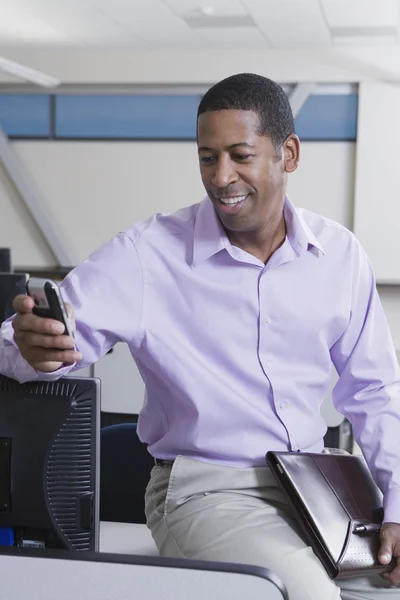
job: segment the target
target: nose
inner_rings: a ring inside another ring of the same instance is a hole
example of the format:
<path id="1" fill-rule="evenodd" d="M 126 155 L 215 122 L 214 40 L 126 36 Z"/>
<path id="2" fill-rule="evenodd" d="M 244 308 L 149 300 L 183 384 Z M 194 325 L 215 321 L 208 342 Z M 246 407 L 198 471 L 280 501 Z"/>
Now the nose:
<path id="1" fill-rule="evenodd" d="M 234 164 L 231 160 L 229 156 L 219 156 L 215 163 L 215 170 L 213 174 L 211 182 L 215 187 L 220 188 L 225 188 L 231 184 L 237 182 L 239 178 L 234 167 Z"/>

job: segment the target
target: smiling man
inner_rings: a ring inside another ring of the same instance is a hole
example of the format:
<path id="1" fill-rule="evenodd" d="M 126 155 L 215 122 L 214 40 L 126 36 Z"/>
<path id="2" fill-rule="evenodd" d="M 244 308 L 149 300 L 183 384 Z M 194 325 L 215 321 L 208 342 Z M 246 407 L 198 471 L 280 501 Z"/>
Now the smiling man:
<path id="1" fill-rule="evenodd" d="M 146 384 L 146 400 L 139 418 L 138 432 L 156 461 L 145 498 L 148 525 L 162 555 L 263 565 L 278 573 L 288 588 L 290 600 L 400 600 L 400 560 L 400 374 L 389 330 L 378 296 L 370 263 L 353 234 L 333 221 L 293 206 L 286 195 L 287 177 L 299 164 L 300 148 L 288 99 L 278 84 L 255 74 L 240 74 L 224 80 L 212 87 L 201 100 L 198 117 L 198 146 L 201 175 L 208 196 L 201 202 L 169 215 L 156 215 L 116 236 L 69 274 L 62 284 L 62 293 L 76 319 L 76 342 L 54 329 L 55 323 L 32 315 L 33 300 L 23 296 L 15 299 L 16 319 L 3 325 L 0 340 L 0 371 L 21 381 L 38 378 L 52 380 L 99 360 L 118 340 L 127 343 Z M 267 450 L 321 452 L 326 427 L 318 409 L 328 389 L 332 362 L 340 376 L 332 397 L 337 408 L 348 418 L 377 483 L 384 493 L 385 522 L 381 531 L 380 561 L 387 565 L 393 557 L 398 563 L 387 577 L 353 578 L 339 585 L 331 581 L 299 531 L 290 509 L 264 462 Z"/>
<path id="2" fill-rule="evenodd" d="M 203 183 L 231 243 L 255 256 L 265 263 L 286 238 L 286 227 L 283 211 L 287 180 L 287 174 L 295 170 L 298 164 L 300 151 L 299 139 L 294 134 L 293 118 L 285 93 L 277 86 L 273 105 L 281 101 L 287 110 L 276 123 L 271 117 L 272 106 L 263 111 L 261 103 L 258 110 L 248 110 L 249 96 L 240 96 L 240 76 L 220 83 L 206 95 L 199 107 L 198 128 L 198 149 Z M 226 97 L 218 95 L 218 90 L 225 90 L 235 97 L 234 108 L 230 107 Z M 253 102 L 263 102 L 262 98 L 254 97 Z"/>

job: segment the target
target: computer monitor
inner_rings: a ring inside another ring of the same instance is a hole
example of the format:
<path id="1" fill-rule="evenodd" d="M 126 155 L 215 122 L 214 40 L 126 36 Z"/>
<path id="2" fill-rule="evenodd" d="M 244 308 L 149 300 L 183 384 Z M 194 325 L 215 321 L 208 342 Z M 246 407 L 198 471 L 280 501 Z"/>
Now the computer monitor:
<path id="1" fill-rule="evenodd" d="M 12 304 L 15 297 L 20 294 L 26 294 L 26 283 L 29 277 L 29 275 L 25 273 L 6 273 L 0 272 L 0 324 L 14 314 Z"/>
<path id="2" fill-rule="evenodd" d="M 54 382 L 35 381 L 22 384 L 0 375 L 0 528 L 11 528 L 12 538 L 10 545 L 25 547 L 79 550 L 98 550 L 99 538 L 99 464 L 100 424 L 100 381 L 96 378 L 63 378 Z"/>
<path id="3" fill-rule="evenodd" d="M 5 272 L 9 273 L 13 271 L 12 265 L 11 254 L 11 249 L 9 248 L 0 248 L 0 272 Z"/>

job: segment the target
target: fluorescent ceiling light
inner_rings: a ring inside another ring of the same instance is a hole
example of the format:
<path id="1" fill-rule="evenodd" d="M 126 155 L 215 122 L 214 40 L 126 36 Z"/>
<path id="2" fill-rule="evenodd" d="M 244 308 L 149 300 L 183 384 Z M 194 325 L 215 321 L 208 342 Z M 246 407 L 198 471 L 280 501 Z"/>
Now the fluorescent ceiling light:
<path id="1" fill-rule="evenodd" d="M 388 26 L 386 27 L 375 26 L 373 27 L 337 27 L 331 28 L 331 32 L 334 46 L 359 46 L 366 45 L 370 46 L 385 45 L 395 45 L 397 42 L 397 27 Z"/>
<path id="2" fill-rule="evenodd" d="M 255 24 L 252 18 L 248 15 L 244 16 L 240 15 L 228 16 L 204 16 L 206 15 L 194 16 L 189 15 L 181 17 L 192 29 L 201 29 L 219 28 L 221 29 L 236 28 L 243 27 L 241 28 L 255 27 Z"/>
<path id="3" fill-rule="evenodd" d="M 388 26 L 386 27 L 374 26 L 372 27 L 332 27 L 330 30 L 333 37 L 364 37 L 366 38 L 376 36 L 397 36 L 397 26 Z"/>
<path id="4" fill-rule="evenodd" d="M 61 81 L 53 77 L 47 75 L 36 70 L 6 59 L 0 56 L 0 71 L 7 73 L 16 77 L 44 87 L 56 87 L 60 85 Z"/>

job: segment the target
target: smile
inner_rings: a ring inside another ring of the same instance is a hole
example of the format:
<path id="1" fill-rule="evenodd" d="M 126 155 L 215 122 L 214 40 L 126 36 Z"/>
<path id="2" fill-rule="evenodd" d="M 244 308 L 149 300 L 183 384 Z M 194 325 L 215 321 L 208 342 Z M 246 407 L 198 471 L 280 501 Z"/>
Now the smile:
<path id="1" fill-rule="evenodd" d="M 217 198 L 218 202 L 218 211 L 222 216 L 222 214 L 227 215 L 235 215 L 242 210 L 242 208 L 246 201 L 249 196 L 249 194 L 245 195 L 238 196 L 220 197 Z"/>
<path id="2" fill-rule="evenodd" d="M 219 201 L 223 204 L 227 206 L 235 206 L 242 202 L 246 199 L 247 195 L 243 195 L 241 196 L 235 196 L 222 198 L 218 198 Z"/>

